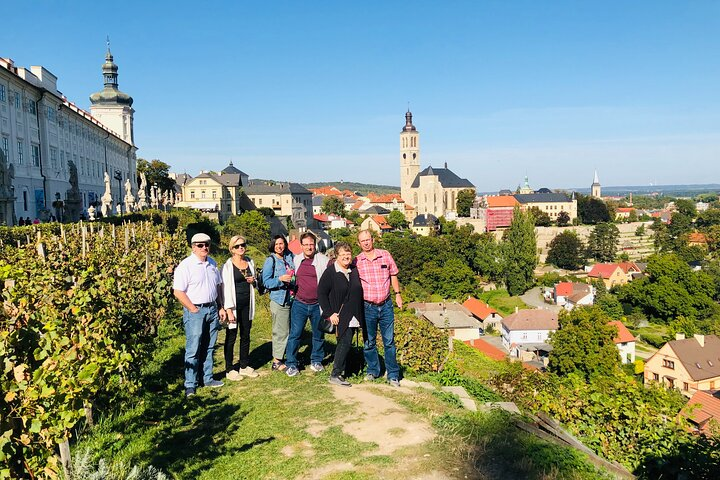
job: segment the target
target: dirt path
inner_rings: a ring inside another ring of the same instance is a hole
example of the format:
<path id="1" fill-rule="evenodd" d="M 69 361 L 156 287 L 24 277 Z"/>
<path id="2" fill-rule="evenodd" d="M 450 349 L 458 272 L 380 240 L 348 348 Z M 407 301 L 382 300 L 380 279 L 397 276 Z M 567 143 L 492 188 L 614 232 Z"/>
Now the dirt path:
<path id="1" fill-rule="evenodd" d="M 378 389 L 389 389 L 393 387 L 378 385 L 367 385 L 361 384 L 350 387 L 333 387 L 332 391 L 336 399 L 348 405 L 348 414 L 334 423 L 312 422 L 307 431 L 314 436 L 319 436 L 327 429 L 336 425 L 341 426 L 344 432 L 362 442 L 371 442 L 379 445 L 374 449 L 366 451 L 364 456 L 368 457 L 381 455 L 386 456 L 415 447 L 419 447 L 435 438 L 436 433 L 429 423 L 413 414 L 393 400 L 377 393 Z M 426 471 L 420 474 L 403 475 L 403 471 L 412 470 L 423 458 L 403 457 L 398 465 L 392 467 L 393 477 L 400 478 L 451 480 L 444 471 Z M 332 473 L 355 470 L 355 466 L 348 462 L 335 462 L 307 472 L 301 479 L 320 479 Z M 395 391 L 411 392 L 406 387 Z"/>

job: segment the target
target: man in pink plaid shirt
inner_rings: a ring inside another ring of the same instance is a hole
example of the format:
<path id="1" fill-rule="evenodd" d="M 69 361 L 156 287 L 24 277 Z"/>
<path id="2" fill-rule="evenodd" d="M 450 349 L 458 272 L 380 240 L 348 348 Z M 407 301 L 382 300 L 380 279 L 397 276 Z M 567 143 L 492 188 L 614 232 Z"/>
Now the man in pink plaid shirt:
<path id="1" fill-rule="evenodd" d="M 380 376 L 380 366 L 376 343 L 377 332 L 379 327 L 384 347 L 384 357 L 388 381 L 393 386 L 400 387 L 400 371 L 396 358 L 396 346 L 394 340 L 394 324 L 393 295 L 399 308 L 402 308 L 402 298 L 400 294 L 400 285 L 397 277 L 398 271 L 397 265 L 388 251 L 374 248 L 371 231 L 363 230 L 358 233 L 358 241 L 362 251 L 356 258 L 356 266 L 358 270 L 364 293 L 364 312 L 368 335 L 364 347 L 364 354 L 367 366 L 366 380 L 374 380 Z M 390 291 L 392 285 L 394 296 Z"/>

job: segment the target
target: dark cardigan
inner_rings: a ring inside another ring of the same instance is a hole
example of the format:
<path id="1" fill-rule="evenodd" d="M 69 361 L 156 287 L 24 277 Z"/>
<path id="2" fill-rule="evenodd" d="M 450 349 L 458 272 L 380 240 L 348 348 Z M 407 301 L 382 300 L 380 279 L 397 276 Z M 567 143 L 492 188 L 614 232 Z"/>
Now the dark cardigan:
<path id="1" fill-rule="evenodd" d="M 339 312 L 338 336 L 342 336 L 347 328 L 353 316 L 358 319 L 363 333 L 364 341 L 367 336 L 364 314 L 363 290 L 359 275 L 358 270 L 351 265 L 350 269 L 349 282 L 343 272 L 336 269 L 337 264 L 333 263 L 326 268 L 318 284 L 318 301 L 324 318 L 328 318 L 333 314 Z M 348 297 L 348 287 L 351 291 Z"/>

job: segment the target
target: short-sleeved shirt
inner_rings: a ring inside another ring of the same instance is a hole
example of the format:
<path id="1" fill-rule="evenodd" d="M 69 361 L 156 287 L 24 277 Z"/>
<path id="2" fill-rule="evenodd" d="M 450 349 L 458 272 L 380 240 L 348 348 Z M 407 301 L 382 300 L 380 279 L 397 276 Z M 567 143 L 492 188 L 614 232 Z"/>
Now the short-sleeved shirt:
<path id="1" fill-rule="evenodd" d="M 218 286 L 222 284 L 222 278 L 215 261 L 211 258 L 207 256 L 207 261 L 201 261 L 196 255 L 192 254 L 180 262 L 174 273 L 173 285 L 173 289 L 185 292 L 193 304 L 200 304 L 214 302 L 217 297 Z"/>
<path id="2" fill-rule="evenodd" d="M 387 299 L 390 292 L 390 277 L 398 274 L 398 269 L 394 260 L 388 251 L 380 249 L 374 249 L 375 254 L 375 258 L 371 260 L 362 251 L 356 258 L 356 264 L 363 288 L 365 301 L 376 303 L 380 303 Z"/>

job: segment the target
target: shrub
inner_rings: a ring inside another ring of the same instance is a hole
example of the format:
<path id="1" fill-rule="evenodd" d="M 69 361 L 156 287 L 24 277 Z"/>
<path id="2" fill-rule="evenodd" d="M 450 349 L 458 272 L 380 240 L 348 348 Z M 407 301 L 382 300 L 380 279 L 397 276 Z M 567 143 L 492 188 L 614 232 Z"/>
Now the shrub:
<path id="1" fill-rule="evenodd" d="M 395 319 L 395 338 L 398 354 L 398 361 L 406 368 L 419 373 L 438 371 L 448 354 L 448 336 L 446 332 L 437 328 L 429 322 L 408 312 L 400 312 Z"/>

